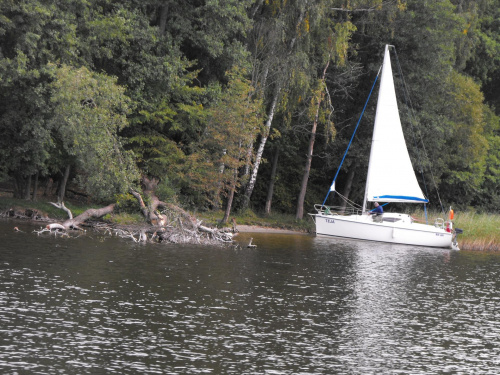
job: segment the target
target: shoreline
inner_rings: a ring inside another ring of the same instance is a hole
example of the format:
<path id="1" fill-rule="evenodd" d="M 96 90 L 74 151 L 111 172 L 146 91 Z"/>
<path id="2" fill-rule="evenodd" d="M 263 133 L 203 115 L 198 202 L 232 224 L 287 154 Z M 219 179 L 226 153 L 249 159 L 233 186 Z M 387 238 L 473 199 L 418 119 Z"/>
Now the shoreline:
<path id="1" fill-rule="evenodd" d="M 301 234 L 306 235 L 311 234 L 306 232 L 288 229 L 283 229 L 277 228 L 267 227 L 252 225 L 237 225 L 236 228 L 238 232 L 243 233 L 265 233 L 288 234 Z"/>
<path id="2" fill-rule="evenodd" d="M 493 252 L 500 253 L 500 242 L 498 229 L 500 224 L 500 215 L 487 213 L 477 214 L 472 210 L 468 212 L 464 212 L 456 219 L 456 227 L 465 228 L 467 235 L 461 235 L 458 239 L 460 248 L 464 251 Z M 4 197 L 0 194 L 1 216 L 6 219 L 11 219 L 29 222 L 33 225 L 40 225 L 44 226 L 50 223 L 65 221 L 62 211 L 53 207 L 46 201 L 33 202 Z M 309 235 L 314 234 L 314 228 L 296 228 L 285 220 L 273 219 L 272 225 L 267 224 L 263 218 L 261 223 L 256 223 L 254 219 L 252 224 L 237 224 L 238 218 L 236 218 L 236 233 L 258 233 L 281 234 Z M 93 223 L 89 223 L 89 227 L 100 226 L 95 222 L 117 229 L 146 232 L 158 229 L 148 224 L 137 222 L 128 222 L 126 215 L 123 220 L 97 220 Z M 217 228 L 216 221 L 212 216 L 205 220 Z M 86 208 L 74 207 L 75 214 L 79 214 Z M 8 214 L 8 211 L 13 211 L 13 214 Z M 469 234 L 474 232 L 474 238 Z M 224 231 L 230 229 L 226 227 Z"/>

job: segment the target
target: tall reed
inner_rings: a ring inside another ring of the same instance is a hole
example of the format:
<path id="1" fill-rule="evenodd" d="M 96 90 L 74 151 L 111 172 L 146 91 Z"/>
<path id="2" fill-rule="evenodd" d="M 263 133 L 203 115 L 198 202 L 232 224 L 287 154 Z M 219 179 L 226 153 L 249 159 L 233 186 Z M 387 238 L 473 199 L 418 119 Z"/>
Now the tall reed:
<path id="1" fill-rule="evenodd" d="M 467 211 L 469 212 L 457 213 L 454 220 L 455 226 L 464 230 L 463 234 L 459 236 L 459 242 L 461 249 L 465 250 L 488 251 L 500 251 L 500 215 L 485 213 L 480 214 L 472 211 Z"/>

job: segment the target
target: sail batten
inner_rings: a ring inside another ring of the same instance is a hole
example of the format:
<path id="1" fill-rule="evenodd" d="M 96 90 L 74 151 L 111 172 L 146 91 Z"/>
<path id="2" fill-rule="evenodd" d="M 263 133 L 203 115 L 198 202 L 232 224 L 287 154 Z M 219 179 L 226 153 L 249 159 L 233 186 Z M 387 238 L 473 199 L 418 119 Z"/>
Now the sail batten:
<path id="1" fill-rule="evenodd" d="M 386 46 L 382 71 L 370 156 L 366 189 L 366 201 L 397 202 L 428 202 L 423 193 L 416 178 L 407 148 L 402 129 L 396 97 L 388 46 Z"/>

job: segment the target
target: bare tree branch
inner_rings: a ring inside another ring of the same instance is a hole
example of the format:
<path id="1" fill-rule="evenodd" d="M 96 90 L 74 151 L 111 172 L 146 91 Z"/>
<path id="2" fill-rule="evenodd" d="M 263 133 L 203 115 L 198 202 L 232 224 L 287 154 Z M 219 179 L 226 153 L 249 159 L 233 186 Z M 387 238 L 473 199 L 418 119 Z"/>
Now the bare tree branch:
<path id="1" fill-rule="evenodd" d="M 71 210 L 68 209 L 64 204 L 64 202 L 57 203 L 51 202 L 49 202 L 49 203 L 58 208 L 63 210 L 67 213 L 70 220 L 74 218 L 73 217 Z"/>

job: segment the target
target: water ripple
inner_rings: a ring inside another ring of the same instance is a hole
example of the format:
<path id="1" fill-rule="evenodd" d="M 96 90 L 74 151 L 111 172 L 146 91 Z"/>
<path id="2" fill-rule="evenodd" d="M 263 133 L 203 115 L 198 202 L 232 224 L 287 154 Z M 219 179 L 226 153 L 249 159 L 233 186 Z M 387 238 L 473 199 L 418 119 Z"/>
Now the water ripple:
<path id="1" fill-rule="evenodd" d="M 253 235 L 260 247 L 248 251 L 204 248 L 146 246 L 138 250 L 118 240 L 95 244 L 87 240 L 56 248 L 49 241 L 45 249 L 36 241 L 31 248 L 25 237 L 15 248 L 0 248 L 0 372 L 4 374 L 75 374 L 334 374 L 430 374 L 494 374 L 500 369 L 500 321 L 499 304 L 500 257 L 391 246 L 325 241 L 306 236 L 268 237 Z"/>

